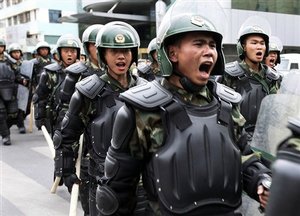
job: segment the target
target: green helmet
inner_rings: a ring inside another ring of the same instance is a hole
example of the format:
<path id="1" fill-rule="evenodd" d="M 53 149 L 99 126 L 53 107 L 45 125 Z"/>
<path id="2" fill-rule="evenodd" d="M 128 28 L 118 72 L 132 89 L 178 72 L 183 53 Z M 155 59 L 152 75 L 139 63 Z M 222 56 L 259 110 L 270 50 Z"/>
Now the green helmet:
<path id="1" fill-rule="evenodd" d="M 237 52 L 240 59 L 243 60 L 245 57 L 244 49 L 242 45 L 243 44 L 244 44 L 247 37 L 251 35 L 257 35 L 261 36 L 264 40 L 266 45 L 266 51 L 264 56 L 265 58 L 268 54 L 269 46 L 269 37 L 265 32 L 260 26 L 252 25 L 248 26 L 247 26 L 240 30 L 239 37 L 237 45 Z"/>
<path id="2" fill-rule="evenodd" d="M 84 52 L 89 55 L 88 48 L 88 43 L 96 43 L 96 38 L 99 31 L 103 26 L 104 25 L 98 24 L 94 24 L 85 29 L 82 36 L 82 40 Z"/>
<path id="3" fill-rule="evenodd" d="M 156 42 L 156 38 L 153 38 L 148 45 L 147 51 L 149 60 L 152 62 L 154 61 L 153 57 L 152 56 L 152 52 L 155 51 L 156 51 L 157 47 Z"/>
<path id="4" fill-rule="evenodd" d="M 61 48 L 73 48 L 77 49 L 77 57 L 78 61 L 80 59 L 80 55 L 81 43 L 80 39 L 71 34 L 67 34 L 60 36 L 60 37 L 57 42 L 56 47 L 59 58 L 61 58 Z"/>
<path id="5" fill-rule="evenodd" d="M 4 46 L 4 51 L 6 48 L 6 41 L 4 39 L 0 39 L 0 46 Z"/>
<path id="6" fill-rule="evenodd" d="M 170 8 L 164 17 L 162 22 L 158 31 L 157 38 L 158 61 L 160 66 L 160 72 L 162 76 L 170 76 L 173 71 L 173 67 L 171 62 L 168 57 L 167 52 L 166 43 L 172 36 L 184 33 L 191 32 L 203 32 L 210 33 L 214 38 L 217 46 L 218 58 L 215 66 L 211 74 L 211 75 L 215 75 L 222 74 L 224 70 L 224 55 L 222 49 L 222 35 L 217 31 L 212 23 L 200 15 L 193 13 L 180 13 L 176 15 L 176 13 L 172 14 L 172 8 Z"/>
<path id="7" fill-rule="evenodd" d="M 41 41 L 39 42 L 38 42 L 35 48 L 36 52 L 38 53 L 40 48 L 48 48 L 50 54 L 50 49 L 51 49 L 49 44 L 45 41 Z"/>
<path id="8" fill-rule="evenodd" d="M 22 52 L 21 46 L 17 43 L 13 43 L 9 45 L 8 48 L 8 53 L 11 54 L 11 52 L 16 51 L 20 51 L 22 56 L 23 53 Z"/>
<path id="9" fill-rule="evenodd" d="M 96 39 L 96 43 L 98 59 L 100 65 L 106 64 L 103 53 L 103 48 L 130 48 L 132 53 L 132 60 L 131 64 L 138 61 L 138 51 L 140 44 L 140 39 L 138 34 L 134 28 L 130 25 L 124 22 L 118 21 L 112 21 L 114 22 L 107 23 L 98 33 Z"/>

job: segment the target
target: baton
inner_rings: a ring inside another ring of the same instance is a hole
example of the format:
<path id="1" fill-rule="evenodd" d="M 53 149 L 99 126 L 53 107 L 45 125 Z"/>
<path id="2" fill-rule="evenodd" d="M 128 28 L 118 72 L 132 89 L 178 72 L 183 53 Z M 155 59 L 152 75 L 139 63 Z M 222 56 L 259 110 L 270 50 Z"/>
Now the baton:
<path id="1" fill-rule="evenodd" d="M 46 128 L 43 124 L 41 127 L 41 129 L 46 140 L 48 144 L 51 154 L 54 160 L 55 156 L 55 153 L 53 141 Z M 56 176 L 55 179 L 55 180 L 51 188 L 50 192 L 52 193 L 56 193 L 56 190 L 61 180 L 61 177 Z"/>
<path id="2" fill-rule="evenodd" d="M 72 187 L 71 196 L 70 207 L 69 216 L 76 216 L 77 212 L 78 195 L 79 193 L 79 184 L 74 183 Z M 81 159 L 82 154 L 83 140 L 83 133 L 80 137 L 79 144 L 78 156 L 76 162 L 76 174 L 79 179 L 80 179 L 80 175 Z"/>

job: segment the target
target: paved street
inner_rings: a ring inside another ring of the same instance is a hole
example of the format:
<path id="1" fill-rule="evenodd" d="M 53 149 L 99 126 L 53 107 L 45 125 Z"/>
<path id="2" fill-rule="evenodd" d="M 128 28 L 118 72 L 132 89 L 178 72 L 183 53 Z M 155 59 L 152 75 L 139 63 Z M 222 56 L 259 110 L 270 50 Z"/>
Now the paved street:
<path id="1" fill-rule="evenodd" d="M 53 173 L 53 160 L 51 157 L 51 153 L 42 132 L 33 127 L 33 133 L 19 134 L 16 126 L 11 127 L 11 134 L 12 146 L 3 146 L 0 138 L 0 216 L 65 216 L 69 215 L 69 207 L 70 195 L 65 186 L 59 187 L 56 194 L 51 194 L 50 189 L 52 185 Z M 80 203 L 78 201 L 77 214 L 79 216 L 83 215 Z M 26 122 L 26 126 L 28 126 L 28 119 Z"/>

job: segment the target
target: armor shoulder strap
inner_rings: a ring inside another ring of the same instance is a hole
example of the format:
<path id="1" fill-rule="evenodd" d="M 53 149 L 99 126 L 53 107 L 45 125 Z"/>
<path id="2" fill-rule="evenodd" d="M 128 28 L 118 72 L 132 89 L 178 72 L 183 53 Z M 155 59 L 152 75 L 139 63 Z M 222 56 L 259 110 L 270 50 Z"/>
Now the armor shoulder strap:
<path id="1" fill-rule="evenodd" d="M 57 63 L 56 62 L 45 66 L 44 69 L 47 70 L 55 72 L 61 69 L 61 66 Z"/>
<path id="2" fill-rule="evenodd" d="M 133 87 L 126 91 L 120 94 L 120 98 L 121 98 L 127 102 L 143 109 L 150 110 L 156 109 L 170 102 L 171 102 L 173 97 L 171 93 L 165 89 L 156 81 L 151 81 L 153 82 L 146 82 L 137 86 Z"/>
<path id="3" fill-rule="evenodd" d="M 230 62 L 225 65 L 225 72 L 231 76 L 236 77 L 244 75 L 244 71 L 239 64 L 238 61 L 233 61 L 235 62 Z"/>
<path id="4" fill-rule="evenodd" d="M 85 64 L 80 61 L 78 62 L 73 64 L 67 67 L 66 70 L 67 73 L 80 74 L 86 71 L 88 68 Z"/>
<path id="5" fill-rule="evenodd" d="M 100 79 L 96 74 L 89 76 L 80 81 L 81 82 L 76 83 L 76 86 L 75 86 L 78 91 L 87 97 L 91 99 L 94 99 L 102 89 L 104 87 L 105 83 L 105 82 Z"/>
<path id="6" fill-rule="evenodd" d="M 216 82 L 217 86 L 216 87 L 216 94 L 222 99 L 233 104 L 237 104 L 241 101 L 242 97 L 240 94 L 229 87 L 223 84 L 221 84 Z"/>

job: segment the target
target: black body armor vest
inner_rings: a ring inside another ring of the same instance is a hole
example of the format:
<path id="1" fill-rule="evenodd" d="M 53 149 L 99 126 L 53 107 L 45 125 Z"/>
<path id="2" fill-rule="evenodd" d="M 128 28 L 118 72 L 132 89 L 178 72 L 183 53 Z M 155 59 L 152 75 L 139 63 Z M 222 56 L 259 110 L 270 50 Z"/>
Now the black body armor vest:
<path id="1" fill-rule="evenodd" d="M 154 154 L 148 165 L 146 176 L 151 179 L 143 183 L 152 197 L 158 197 L 164 215 L 199 215 L 222 214 L 234 211 L 241 203 L 242 183 L 241 155 L 239 150 L 233 140 L 233 123 L 231 115 L 232 107 L 230 101 L 224 99 L 222 93 L 231 92 L 230 96 L 236 94 L 233 90 L 229 90 L 224 86 L 217 86 L 214 82 L 209 84 L 215 91 L 215 97 L 209 104 L 201 106 L 184 104 L 177 98 L 169 92 L 161 87 L 155 81 L 145 85 L 144 90 L 139 86 L 135 89 L 125 92 L 122 96 L 127 102 L 147 110 L 156 109 L 160 107 L 162 111 L 162 117 L 166 134 L 163 146 Z M 151 187 L 156 191 L 149 191 Z"/>
<path id="2" fill-rule="evenodd" d="M 226 64 L 226 70 L 225 68 L 226 73 L 233 77 L 238 78 L 239 82 L 237 82 L 236 91 L 242 95 L 242 100 L 240 105 L 240 109 L 241 113 L 247 121 L 246 125 L 246 129 L 254 128 L 255 123 L 256 125 L 257 118 L 262 100 L 265 96 L 269 94 L 269 88 L 272 82 L 278 80 L 279 78 L 278 74 L 274 71 L 267 67 L 265 68 L 266 74 L 266 79 L 264 84 L 255 78 L 251 76 L 241 67 L 237 61 Z"/>

